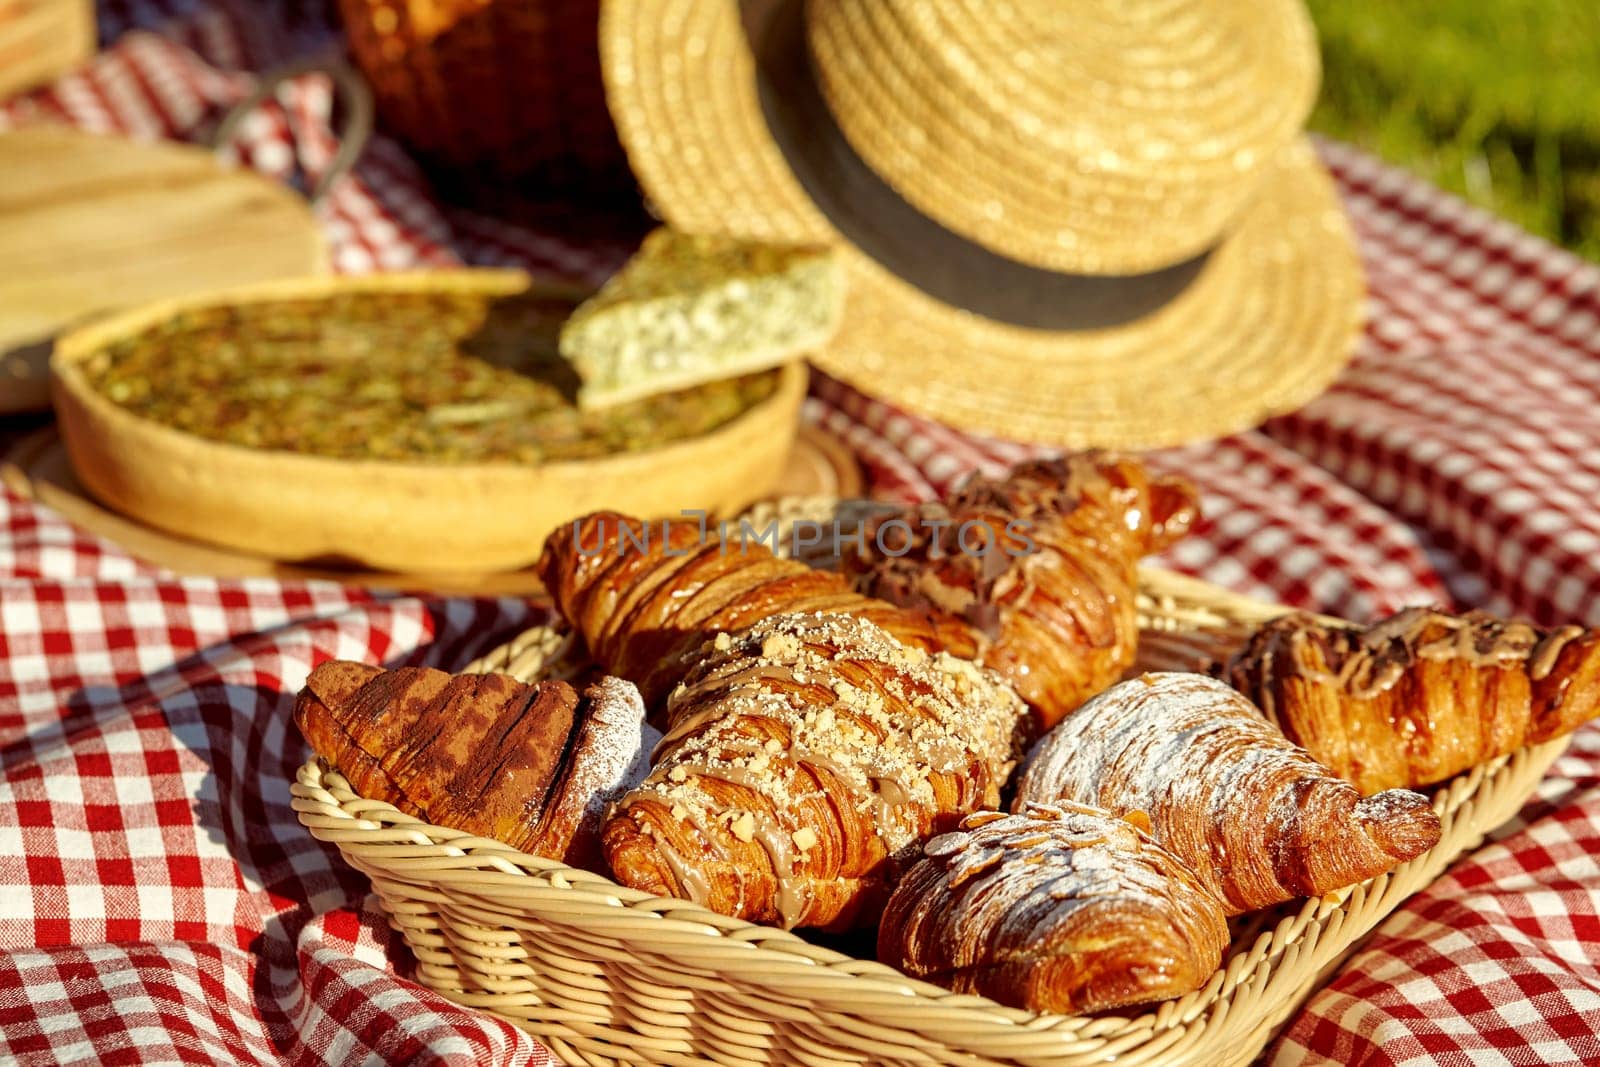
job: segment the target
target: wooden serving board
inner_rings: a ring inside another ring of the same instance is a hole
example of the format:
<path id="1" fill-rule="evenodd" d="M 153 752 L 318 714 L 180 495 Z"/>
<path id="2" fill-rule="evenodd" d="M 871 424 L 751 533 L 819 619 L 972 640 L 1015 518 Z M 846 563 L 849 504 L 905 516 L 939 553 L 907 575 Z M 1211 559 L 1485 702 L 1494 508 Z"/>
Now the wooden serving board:
<path id="1" fill-rule="evenodd" d="M 17 94 L 46 83 L 86 61 L 96 50 L 96 14 L 94 0 L 0 0 L 0 98 Z"/>
<path id="2" fill-rule="evenodd" d="M 0 413 L 42 409 L 49 405 L 47 361 L 51 338 L 64 329 L 115 308 L 251 282 L 326 273 L 326 246 L 308 204 L 291 190 L 251 171 L 224 168 L 207 149 L 166 142 L 140 142 L 42 125 L 0 134 L 0 341 Z"/>
<path id="3" fill-rule="evenodd" d="M 81 527 L 116 544 L 135 557 L 180 574 L 222 577 L 274 577 L 284 579 L 327 579 L 361 586 L 473 596 L 538 595 L 543 589 L 532 570 L 479 574 L 411 574 L 341 569 L 286 563 L 192 541 L 143 524 L 101 505 L 78 482 L 56 428 L 47 426 L 16 443 L 0 462 L 0 482 L 12 490 L 53 509 Z M 855 497 L 863 491 L 863 475 L 852 452 L 843 442 L 813 425 L 802 424 L 774 495 Z"/>

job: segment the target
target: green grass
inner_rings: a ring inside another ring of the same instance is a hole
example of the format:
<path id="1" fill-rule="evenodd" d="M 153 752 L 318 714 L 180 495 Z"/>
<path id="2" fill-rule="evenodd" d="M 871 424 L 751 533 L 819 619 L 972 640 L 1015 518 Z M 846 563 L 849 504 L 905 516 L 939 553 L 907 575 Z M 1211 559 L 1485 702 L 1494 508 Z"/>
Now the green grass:
<path id="1" fill-rule="evenodd" d="M 1322 96 L 1311 127 L 1363 147 L 1587 257 L 1600 260 L 1600 0 L 1310 0 L 1322 42 L 1324 69 Z"/>

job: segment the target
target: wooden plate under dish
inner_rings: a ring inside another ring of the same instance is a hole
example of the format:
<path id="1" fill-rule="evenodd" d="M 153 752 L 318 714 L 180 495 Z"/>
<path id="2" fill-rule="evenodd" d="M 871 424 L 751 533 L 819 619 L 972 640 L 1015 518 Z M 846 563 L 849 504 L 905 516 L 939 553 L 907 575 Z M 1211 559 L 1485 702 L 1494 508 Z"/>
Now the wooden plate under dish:
<path id="1" fill-rule="evenodd" d="M 325 579 L 369 587 L 392 588 L 456 595 L 511 596 L 537 595 L 543 589 L 530 568 L 486 574 L 421 574 L 333 568 L 288 563 L 188 540 L 123 516 L 96 501 L 75 477 L 60 435 L 50 426 L 19 440 L 0 460 L 0 484 L 56 511 L 79 526 L 114 543 L 136 557 L 180 574 L 225 577 L 269 576 L 284 579 Z M 777 489 L 779 495 L 854 497 L 863 491 L 862 473 L 852 452 L 842 441 L 818 427 L 803 424 L 786 461 Z"/>

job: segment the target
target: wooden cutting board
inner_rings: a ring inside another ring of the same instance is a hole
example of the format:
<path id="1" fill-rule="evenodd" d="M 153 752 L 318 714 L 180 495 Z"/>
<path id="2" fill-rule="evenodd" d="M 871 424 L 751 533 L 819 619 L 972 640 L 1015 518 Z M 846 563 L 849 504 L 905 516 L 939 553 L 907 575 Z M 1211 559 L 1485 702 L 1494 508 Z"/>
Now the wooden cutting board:
<path id="1" fill-rule="evenodd" d="M 293 191 L 251 171 L 224 168 L 208 149 L 166 142 L 142 142 L 43 125 L 0 134 L 0 346 L 0 414 L 48 407 L 47 358 L 51 339 L 64 328 L 114 308 L 239 284 L 327 272 L 327 251 L 309 205 Z"/>
<path id="2" fill-rule="evenodd" d="M 75 478 L 63 443 L 54 427 L 46 427 L 17 442 L 0 460 L 0 485 L 54 509 L 74 524 L 117 544 L 133 556 L 180 574 L 222 577 L 268 576 L 283 579 L 328 579 L 361 586 L 456 595 L 489 596 L 532 596 L 542 593 L 542 586 L 531 569 L 484 574 L 401 574 L 292 564 L 192 541 L 151 527 L 116 512 L 94 499 Z M 802 423 L 775 493 L 780 496 L 857 497 L 863 490 L 862 471 L 847 444 L 814 425 Z"/>

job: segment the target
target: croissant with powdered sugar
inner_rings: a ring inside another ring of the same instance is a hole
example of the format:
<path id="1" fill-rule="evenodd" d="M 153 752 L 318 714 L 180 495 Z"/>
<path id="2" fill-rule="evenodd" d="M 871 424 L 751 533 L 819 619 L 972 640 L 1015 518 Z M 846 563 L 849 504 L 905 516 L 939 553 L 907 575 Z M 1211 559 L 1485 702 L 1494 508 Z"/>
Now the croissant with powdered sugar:
<path id="1" fill-rule="evenodd" d="M 502 674 L 451 674 L 427 668 L 385 669 L 337 659 L 314 668 L 295 703 L 294 721 L 317 753 L 339 768 L 360 796 L 384 801 L 417 818 L 498 840 L 528 852 L 583 867 L 598 867 L 600 827 L 605 806 L 641 777 L 653 730 L 644 725 L 644 707 L 634 686 L 618 678 L 603 678 L 580 694 L 562 680 L 526 685 Z"/>
<path id="2" fill-rule="evenodd" d="M 1179 996 L 1200 987 L 1217 968 L 1230 936 L 1221 905 L 1190 869 L 1131 822 L 1090 807 L 1062 803 L 1029 806 L 1020 814 L 985 812 L 968 816 L 957 831 L 934 838 L 923 847 L 924 858 L 899 882 L 884 912 L 877 943 L 880 961 L 958 992 L 979 994 L 1030 1011 L 1069 1013 L 1091 1012 Z"/>
<path id="3" fill-rule="evenodd" d="M 1016 783 L 1015 806 L 1066 799 L 1124 814 L 1141 812 L 1150 820 L 1152 836 L 1192 868 L 1233 914 L 1263 908 L 1295 897 L 1319 895 L 1372 878 L 1429 849 L 1441 838 L 1441 822 L 1424 796 L 1402 789 L 1364 797 L 1288 739 L 1235 690 L 1203 674 L 1150 673 L 1114 686 L 1077 709 L 1032 749 Z"/>

